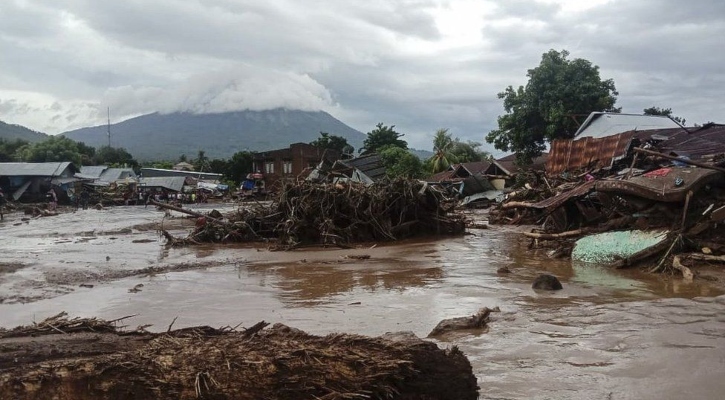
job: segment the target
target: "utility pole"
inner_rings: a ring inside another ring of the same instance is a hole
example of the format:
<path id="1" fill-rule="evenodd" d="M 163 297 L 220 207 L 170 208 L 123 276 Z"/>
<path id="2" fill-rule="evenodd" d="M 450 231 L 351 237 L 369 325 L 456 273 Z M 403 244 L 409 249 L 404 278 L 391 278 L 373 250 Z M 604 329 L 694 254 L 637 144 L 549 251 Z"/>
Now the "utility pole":
<path id="1" fill-rule="evenodd" d="M 111 145 L 111 137 L 110 118 L 110 107 L 108 107 L 107 112 L 108 117 L 107 130 L 108 146 L 110 149 Z"/>

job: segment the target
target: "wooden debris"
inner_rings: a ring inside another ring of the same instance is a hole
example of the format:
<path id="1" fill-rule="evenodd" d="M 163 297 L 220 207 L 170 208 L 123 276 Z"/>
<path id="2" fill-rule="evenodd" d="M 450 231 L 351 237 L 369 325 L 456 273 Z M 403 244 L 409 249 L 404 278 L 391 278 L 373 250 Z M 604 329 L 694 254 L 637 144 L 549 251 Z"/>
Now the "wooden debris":
<path id="1" fill-rule="evenodd" d="M 53 352 L 43 351 L 28 355 L 28 341 L 1 342 L 4 350 L 0 355 L 0 397 L 21 400 L 33 400 L 57 398 L 86 400 L 167 399 L 283 399 L 386 399 L 473 400 L 478 398 L 478 386 L 470 364 L 464 355 L 455 347 L 445 350 L 411 335 L 388 335 L 378 338 L 344 334 L 336 334 L 320 337 L 278 324 L 270 329 L 262 329 L 268 324 L 261 322 L 242 332 L 227 328 L 194 327 L 161 333 L 138 332 L 132 337 L 111 331 L 95 334 L 93 340 L 71 334 L 60 335 L 52 342 Z M 110 327 L 111 323 L 95 319 L 85 324 Z M 33 333 L 25 328 L 16 328 L 15 332 Z M 42 334 L 58 333 L 43 330 Z"/>
<path id="2" fill-rule="evenodd" d="M 674 268 L 678 270 L 682 273 L 684 280 L 690 282 L 694 279 L 694 275 L 690 269 L 682 264 L 681 261 L 680 257 L 681 256 L 677 255 L 673 257 L 672 266 Z"/>
<path id="3" fill-rule="evenodd" d="M 196 230 L 186 238 L 176 238 L 165 231 L 161 231 L 170 245 L 177 246 L 209 242 L 219 243 L 270 240 L 277 240 L 281 249 L 289 249 L 304 245 L 314 244 L 329 245 L 346 248 L 352 243 L 370 241 L 389 241 L 419 235 L 463 234 L 465 230 L 464 218 L 460 214 L 450 213 L 453 207 L 443 195 L 420 181 L 398 180 L 369 186 L 349 183 L 345 185 L 316 184 L 304 181 L 287 184 L 283 187 L 278 200 L 268 206 L 260 206 L 253 209 L 239 209 L 235 214 L 228 216 L 228 222 L 169 206 L 164 207 L 199 217 Z"/>
<path id="4" fill-rule="evenodd" d="M 489 316 L 492 311 L 498 311 L 498 308 L 490 309 L 487 307 L 483 307 L 475 314 L 468 317 L 461 317 L 446 319 L 439 322 L 433 330 L 429 333 L 428 337 L 437 337 L 449 332 L 462 330 L 481 329 L 485 329 L 490 319 Z"/>

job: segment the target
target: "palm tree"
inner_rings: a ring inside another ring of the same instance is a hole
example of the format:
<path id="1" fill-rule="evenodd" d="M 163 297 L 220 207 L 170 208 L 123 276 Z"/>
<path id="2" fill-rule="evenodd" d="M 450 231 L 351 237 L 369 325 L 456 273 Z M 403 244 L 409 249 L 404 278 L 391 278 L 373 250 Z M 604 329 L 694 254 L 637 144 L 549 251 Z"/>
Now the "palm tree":
<path id="1" fill-rule="evenodd" d="M 200 150 L 199 149 L 197 158 L 194 163 L 196 165 L 194 165 L 196 170 L 202 172 L 205 170 L 205 167 L 208 167 L 209 163 L 208 161 L 208 157 L 205 156 L 205 152 L 204 150 Z"/>
<path id="2" fill-rule="evenodd" d="M 456 158 L 451 152 L 454 147 L 455 143 L 447 129 L 438 129 L 435 134 L 433 144 L 434 154 L 429 161 L 431 164 L 433 173 L 437 173 L 445 170 L 454 162 L 456 162 Z"/>

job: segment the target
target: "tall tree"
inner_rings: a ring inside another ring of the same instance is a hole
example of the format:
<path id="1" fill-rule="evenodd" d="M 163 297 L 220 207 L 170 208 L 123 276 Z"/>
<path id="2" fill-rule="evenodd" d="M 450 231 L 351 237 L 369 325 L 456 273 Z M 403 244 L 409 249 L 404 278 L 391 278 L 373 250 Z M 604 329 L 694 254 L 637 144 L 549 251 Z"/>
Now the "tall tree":
<path id="1" fill-rule="evenodd" d="M 643 112 L 645 115 L 662 116 L 666 116 L 670 118 L 674 121 L 684 126 L 686 121 L 685 119 L 677 116 L 673 116 L 671 108 L 661 108 L 655 106 L 644 109 Z"/>
<path id="2" fill-rule="evenodd" d="M 569 52 L 552 50 L 542 55 L 539 66 L 529 70 L 527 74 L 529 80 L 526 87 L 520 86 L 515 90 L 511 85 L 497 95 L 502 100 L 506 114 L 498 116 L 498 128 L 488 133 L 485 140 L 499 150 L 516 152 L 519 163 L 528 164 L 545 149 L 547 141 L 562 138 L 572 138 L 578 127 L 575 117 L 586 115 L 595 111 L 605 111 L 620 112 L 615 106 L 617 93 L 613 79 L 601 80 L 599 73 L 599 67 L 584 59 L 568 60 Z"/>
<path id="3" fill-rule="evenodd" d="M 311 145 L 325 149 L 330 149 L 335 150 L 341 153 L 347 148 L 351 148 L 346 138 L 339 136 L 330 134 L 326 132 L 320 132 L 320 137 L 314 141 L 310 143 Z"/>
<path id="4" fill-rule="evenodd" d="M 367 134 L 367 138 L 364 140 L 363 147 L 358 151 L 363 154 L 367 154 L 378 151 L 387 146 L 392 146 L 401 148 L 407 150 L 408 146 L 406 141 L 399 139 L 404 135 L 395 131 L 395 125 L 389 126 L 391 127 L 385 126 L 382 122 L 377 124 L 375 129 L 368 133 Z"/>
<path id="5" fill-rule="evenodd" d="M 70 161 L 77 165 L 82 165 L 82 155 L 77 142 L 62 136 L 51 136 L 43 141 L 27 145 L 17 150 L 17 154 L 21 156 L 22 161 L 29 162 L 55 162 Z"/>
<path id="6" fill-rule="evenodd" d="M 468 162 L 473 162 L 486 160 L 491 157 L 489 153 L 479 149 L 483 145 L 480 143 L 471 141 L 463 142 L 456 138 L 453 143 L 451 153 L 456 160 L 461 163 Z"/>
<path id="7" fill-rule="evenodd" d="M 433 173 L 437 173 L 445 170 L 453 163 L 457 162 L 454 154 L 452 153 L 455 143 L 447 128 L 445 129 L 438 129 L 435 134 L 433 144 L 434 154 L 429 161 Z"/>
<path id="8" fill-rule="evenodd" d="M 98 150 L 93 158 L 94 163 L 98 165 L 102 164 L 117 167 L 125 166 L 136 169 L 138 168 L 139 164 L 125 148 L 117 148 L 106 146 L 104 146 L 98 149 Z"/>
<path id="9" fill-rule="evenodd" d="M 245 178 L 248 173 L 252 172 L 253 160 L 253 154 L 248 151 L 242 151 L 234 154 L 228 162 L 226 171 L 224 173 L 225 177 L 239 185 Z"/>
<path id="10" fill-rule="evenodd" d="M 208 158 L 205 154 L 205 150 L 199 150 L 198 153 L 197 157 L 194 161 L 193 163 L 195 170 L 201 172 L 205 171 L 209 172 L 209 162 Z"/>
<path id="11" fill-rule="evenodd" d="M 424 168 L 423 163 L 419 157 L 411 153 L 407 150 L 393 145 L 389 145 L 377 150 L 380 155 L 382 162 L 386 169 L 386 175 L 390 178 L 396 178 L 400 177 L 409 178 L 421 178 L 424 174 Z"/>
<path id="12" fill-rule="evenodd" d="M 12 162 L 17 161 L 22 157 L 18 154 L 18 150 L 28 145 L 29 143 L 28 141 L 20 139 L 12 139 L 14 140 L 0 138 L 0 162 Z"/>

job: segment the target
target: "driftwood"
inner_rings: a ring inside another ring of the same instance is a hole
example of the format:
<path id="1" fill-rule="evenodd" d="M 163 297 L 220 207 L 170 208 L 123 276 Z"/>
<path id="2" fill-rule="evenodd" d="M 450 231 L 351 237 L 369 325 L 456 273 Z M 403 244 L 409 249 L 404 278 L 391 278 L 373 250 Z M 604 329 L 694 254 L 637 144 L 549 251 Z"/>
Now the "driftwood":
<path id="1" fill-rule="evenodd" d="M 68 334 L 82 332 L 104 333 L 105 332 L 117 332 L 118 329 L 117 322 L 133 317 L 133 315 L 124 317 L 109 321 L 93 318 L 78 318 L 68 319 L 66 312 L 62 312 L 54 316 L 48 318 L 41 322 L 26 326 L 21 326 L 10 330 L 0 329 L 0 339 L 18 337 L 22 337 L 55 334 Z"/>
<path id="2" fill-rule="evenodd" d="M 709 261 L 725 262 L 725 255 L 718 256 L 709 254 L 691 253 L 687 254 L 683 254 L 683 256 L 686 256 L 692 260 Z"/>
<path id="3" fill-rule="evenodd" d="M 690 269 L 682 264 L 681 260 L 679 255 L 673 256 L 672 267 L 678 270 L 682 273 L 684 279 L 691 282 L 694 278 L 694 275 Z"/>
<path id="4" fill-rule="evenodd" d="M 475 314 L 468 317 L 457 317 L 443 320 L 437 324 L 435 328 L 429 333 L 428 337 L 437 337 L 449 332 L 462 330 L 479 329 L 485 329 L 490 319 L 489 316 L 492 311 L 498 311 L 498 308 L 490 309 L 487 307 L 483 307 Z"/>
<path id="5" fill-rule="evenodd" d="M 157 206 L 161 208 L 171 210 L 197 217 L 198 218 L 203 218 L 211 222 L 223 225 L 226 225 L 227 223 L 218 219 L 211 217 L 212 216 L 202 214 L 197 212 L 172 205 L 158 202 L 154 200 L 149 199 L 149 204 Z"/>
<path id="6" fill-rule="evenodd" d="M 581 229 L 569 231 L 558 233 L 551 233 L 529 232 L 523 232 L 523 235 L 530 238 L 539 239 L 550 240 L 564 238 L 579 236 L 585 234 L 585 230 Z"/>
<path id="7" fill-rule="evenodd" d="M 90 400 L 173 399 L 392 399 L 477 399 L 479 390 L 470 363 L 456 347 L 446 350 L 409 335 L 390 335 L 378 338 L 341 334 L 318 337 L 279 324 L 270 329 L 258 330 L 253 336 L 228 328 L 216 329 L 208 327 L 188 328 L 157 334 L 147 332 L 121 336 L 113 332 L 106 333 L 36 336 L 32 340 L 0 339 L 0 397 L 19 400 L 62 399 Z"/>
<path id="8" fill-rule="evenodd" d="M 501 207 L 502 209 L 521 208 L 530 208 L 532 207 L 534 203 L 529 202 L 517 201 L 511 201 L 504 203 Z"/>

